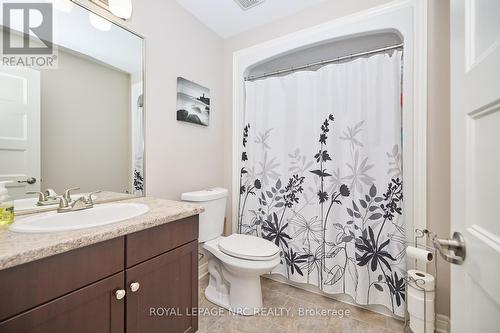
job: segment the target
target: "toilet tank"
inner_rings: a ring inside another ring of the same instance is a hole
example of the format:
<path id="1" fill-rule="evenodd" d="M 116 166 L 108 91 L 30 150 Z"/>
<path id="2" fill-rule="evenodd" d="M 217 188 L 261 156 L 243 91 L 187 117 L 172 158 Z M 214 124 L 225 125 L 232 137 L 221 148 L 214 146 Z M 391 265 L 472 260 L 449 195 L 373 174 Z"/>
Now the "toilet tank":
<path id="1" fill-rule="evenodd" d="M 210 189 L 186 193 L 182 193 L 181 200 L 194 203 L 204 207 L 205 211 L 199 215 L 199 242 L 205 242 L 221 236 L 223 234 L 225 213 L 228 190 L 221 188 L 214 188 Z"/>

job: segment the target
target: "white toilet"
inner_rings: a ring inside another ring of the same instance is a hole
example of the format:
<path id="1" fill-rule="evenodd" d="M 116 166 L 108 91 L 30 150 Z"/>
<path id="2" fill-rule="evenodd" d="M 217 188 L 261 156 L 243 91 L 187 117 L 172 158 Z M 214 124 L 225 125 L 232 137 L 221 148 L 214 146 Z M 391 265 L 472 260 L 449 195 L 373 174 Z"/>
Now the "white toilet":
<path id="1" fill-rule="evenodd" d="M 199 225 L 199 241 L 205 243 L 204 248 L 207 253 L 208 260 L 209 284 L 205 291 L 206 298 L 211 302 L 238 314 L 247 315 L 255 315 L 262 307 L 262 296 L 260 280 L 260 275 L 272 271 L 280 262 L 279 248 L 272 242 L 253 236 L 235 234 L 222 238 L 226 201 L 228 190 L 220 188 L 212 189 L 182 194 L 182 201 L 195 202 L 205 208 L 205 212 L 200 214 Z"/>

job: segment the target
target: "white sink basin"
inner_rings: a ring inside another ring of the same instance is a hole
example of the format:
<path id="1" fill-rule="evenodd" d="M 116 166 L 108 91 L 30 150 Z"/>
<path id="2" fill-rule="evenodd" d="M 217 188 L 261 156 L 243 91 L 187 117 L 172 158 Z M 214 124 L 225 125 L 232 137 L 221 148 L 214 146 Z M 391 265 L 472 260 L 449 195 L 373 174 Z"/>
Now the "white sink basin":
<path id="1" fill-rule="evenodd" d="M 64 231 L 75 230 L 100 226 L 118 222 L 133 218 L 147 213 L 150 209 L 147 205 L 132 203 L 114 203 L 108 204 L 97 205 L 90 209 L 64 213 L 58 213 L 55 211 L 39 214 L 35 214 L 28 217 L 16 219 L 14 223 L 9 227 L 10 231 L 29 233 L 42 233 Z"/>

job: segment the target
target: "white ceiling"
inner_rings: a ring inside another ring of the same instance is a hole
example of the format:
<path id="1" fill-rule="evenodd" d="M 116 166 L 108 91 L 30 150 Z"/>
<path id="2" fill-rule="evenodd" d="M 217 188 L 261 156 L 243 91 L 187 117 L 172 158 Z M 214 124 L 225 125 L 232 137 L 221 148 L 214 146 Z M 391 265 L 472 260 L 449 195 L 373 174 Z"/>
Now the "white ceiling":
<path id="1" fill-rule="evenodd" d="M 224 39 L 290 15 L 317 4 L 326 0 L 267 0 L 262 4 L 254 7 L 246 11 L 242 10 L 233 0 L 175 0 L 182 6 Z"/>

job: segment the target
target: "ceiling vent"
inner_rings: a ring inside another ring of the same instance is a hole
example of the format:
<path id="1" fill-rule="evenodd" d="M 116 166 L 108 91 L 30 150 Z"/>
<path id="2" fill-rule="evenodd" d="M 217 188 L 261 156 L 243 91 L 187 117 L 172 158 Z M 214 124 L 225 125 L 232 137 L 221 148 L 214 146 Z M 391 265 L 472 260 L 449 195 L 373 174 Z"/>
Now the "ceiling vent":
<path id="1" fill-rule="evenodd" d="M 258 5 L 263 3 L 266 0 L 234 0 L 243 10 L 247 10 Z"/>

